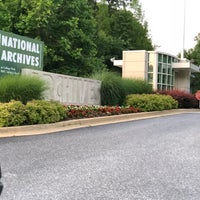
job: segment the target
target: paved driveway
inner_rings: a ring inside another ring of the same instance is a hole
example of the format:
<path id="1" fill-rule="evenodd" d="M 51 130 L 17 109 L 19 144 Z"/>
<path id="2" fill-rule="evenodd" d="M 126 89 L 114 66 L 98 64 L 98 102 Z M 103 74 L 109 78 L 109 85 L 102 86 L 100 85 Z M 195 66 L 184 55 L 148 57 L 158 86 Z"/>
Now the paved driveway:
<path id="1" fill-rule="evenodd" d="M 114 124 L 79 129 L 52 134 L 35 136 L 23 137 L 0 138 L 0 159 L 3 175 L 4 190 L 0 198 L 3 200 L 200 200 L 200 113 L 189 113 L 171 116 Z"/>

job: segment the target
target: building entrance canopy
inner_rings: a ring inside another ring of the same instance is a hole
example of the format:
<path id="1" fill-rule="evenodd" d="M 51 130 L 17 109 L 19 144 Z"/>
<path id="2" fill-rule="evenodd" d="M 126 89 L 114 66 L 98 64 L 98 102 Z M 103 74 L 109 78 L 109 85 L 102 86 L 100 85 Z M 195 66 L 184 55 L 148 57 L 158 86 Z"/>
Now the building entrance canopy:
<path id="1" fill-rule="evenodd" d="M 187 70 L 186 69 L 191 70 L 191 72 L 200 72 L 199 66 L 197 66 L 191 63 L 189 60 L 185 59 L 183 60 L 179 61 L 181 62 L 172 63 L 172 68 L 178 70 L 178 69 L 185 70 L 183 69 Z"/>

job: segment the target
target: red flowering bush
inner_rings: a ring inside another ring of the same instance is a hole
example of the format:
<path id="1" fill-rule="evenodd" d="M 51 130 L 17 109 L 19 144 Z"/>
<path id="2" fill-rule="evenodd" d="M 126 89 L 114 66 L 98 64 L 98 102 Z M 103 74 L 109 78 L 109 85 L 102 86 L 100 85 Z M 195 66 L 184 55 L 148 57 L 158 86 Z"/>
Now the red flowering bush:
<path id="1" fill-rule="evenodd" d="M 164 90 L 162 91 L 158 91 L 159 94 L 161 94 L 169 95 L 173 98 L 178 101 L 178 108 L 197 108 L 198 106 L 198 101 L 195 97 L 195 95 L 184 91 L 176 90 Z"/>
<path id="2" fill-rule="evenodd" d="M 67 119 L 71 119 L 86 118 L 94 117 L 105 116 L 115 115 L 131 113 L 136 113 L 140 110 L 131 106 L 126 106 L 128 107 L 122 106 L 88 106 L 72 105 L 68 105 L 66 106 L 65 106 L 67 117 Z"/>

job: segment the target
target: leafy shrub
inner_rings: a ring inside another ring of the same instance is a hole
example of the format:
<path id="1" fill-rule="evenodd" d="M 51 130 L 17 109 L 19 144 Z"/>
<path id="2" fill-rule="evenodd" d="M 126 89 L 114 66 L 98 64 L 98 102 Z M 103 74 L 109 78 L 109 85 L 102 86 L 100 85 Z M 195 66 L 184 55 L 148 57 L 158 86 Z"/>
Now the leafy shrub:
<path id="1" fill-rule="evenodd" d="M 164 94 L 169 95 L 174 98 L 174 99 L 178 101 L 178 108 L 197 108 L 198 106 L 198 101 L 195 97 L 195 95 L 184 91 L 176 90 L 166 90 L 162 91 L 158 91 L 159 94 Z"/>
<path id="2" fill-rule="evenodd" d="M 21 125 L 25 123 L 26 119 L 26 115 L 25 114 L 26 112 L 25 105 L 24 105 L 19 101 L 12 101 L 8 103 L 0 103 L 0 127 L 15 126 Z"/>
<path id="3" fill-rule="evenodd" d="M 128 95 L 126 98 L 125 104 L 128 105 L 138 108 L 142 111 L 148 112 L 149 111 L 159 111 L 163 110 L 174 109 L 178 107 L 178 102 L 168 95 L 150 94 L 135 94 L 131 95 Z"/>
<path id="4" fill-rule="evenodd" d="M 0 103 L 0 127 L 15 126 L 33 124 L 40 124 L 57 122 L 62 120 L 65 119 L 66 115 L 66 110 L 63 105 L 58 102 L 52 101 L 38 100 L 34 100 L 29 102 L 25 105 L 20 102 L 21 101 L 15 101 L 13 100 L 8 103 Z"/>
<path id="5" fill-rule="evenodd" d="M 38 100 L 35 100 L 31 101 L 26 104 L 27 116 L 27 124 L 43 124 L 56 122 L 60 121 L 64 119 L 66 115 L 66 111 L 64 107 L 64 106 L 57 102 L 53 101 Z"/>
<path id="6" fill-rule="evenodd" d="M 4 76 L 0 78 L 0 102 L 8 102 L 12 100 L 20 101 L 25 104 L 27 102 L 34 99 L 42 99 L 43 95 L 43 93 L 46 89 L 45 82 L 38 77 L 34 76 L 31 76 L 12 75 L 8 76 Z"/>
<path id="7" fill-rule="evenodd" d="M 123 79 L 117 74 L 113 72 L 105 71 L 106 70 L 99 72 L 98 72 L 92 75 L 90 78 L 96 79 L 102 81 L 101 90 L 101 104 L 104 105 L 108 105 L 112 106 L 119 105 L 123 105 L 125 99 L 128 94 L 137 94 L 148 93 L 152 93 L 152 88 L 146 81 L 135 79 Z"/>

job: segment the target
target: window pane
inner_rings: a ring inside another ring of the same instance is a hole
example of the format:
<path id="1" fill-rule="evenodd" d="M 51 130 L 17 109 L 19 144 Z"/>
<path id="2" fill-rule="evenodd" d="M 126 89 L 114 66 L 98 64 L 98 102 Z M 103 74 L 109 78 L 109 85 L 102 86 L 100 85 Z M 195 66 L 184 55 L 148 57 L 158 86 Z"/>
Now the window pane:
<path id="1" fill-rule="evenodd" d="M 172 57 L 170 56 L 168 56 L 168 63 L 170 63 L 171 65 Z"/>
<path id="2" fill-rule="evenodd" d="M 162 54 L 159 54 L 158 57 L 158 62 L 162 62 Z"/>
<path id="3" fill-rule="evenodd" d="M 148 82 L 151 83 L 153 82 L 153 73 L 148 73 Z"/>
<path id="4" fill-rule="evenodd" d="M 158 84 L 157 87 L 158 90 L 162 90 L 162 85 L 160 84 Z"/>
<path id="5" fill-rule="evenodd" d="M 162 75 L 160 74 L 158 74 L 157 81 L 158 83 L 162 83 Z"/>
<path id="6" fill-rule="evenodd" d="M 163 63 L 167 63 L 167 55 L 163 55 Z"/>
<path id="7" fill-rule="evenodd" d="M 168 76 L 167 84 L 168 83 L 170 86 L 171 82 L 171 76 Z"/>
<path id="8" fill-rule="evenodd" d="M 166 84 L 167 82 L 167 76 L 165 75 L 163 75 L 163 83 Z"/>
<path id="9" fill-rule="evenodd" d="M 153 65 L 151 64 L 149 64 L 148 68 L 148 72 L 153 72 Z"/>
<path id="10" fill-rule="evenodd" d="M 162 69 L 163 73 L 165 73 L 167 72 L 167 65 L 165 64 L 163 64 L 163 71 Z"/>
<path id="11" fill-rule="evenodd" d="M 168 74 L 171 75 L 172 73 L 172 69 L 170 65 L 168 65 Z"/>
<path id="12" fill-rule="evenodd" d="M 158 63 L 158 72 L 162 72 L 162 63 Z"/>

